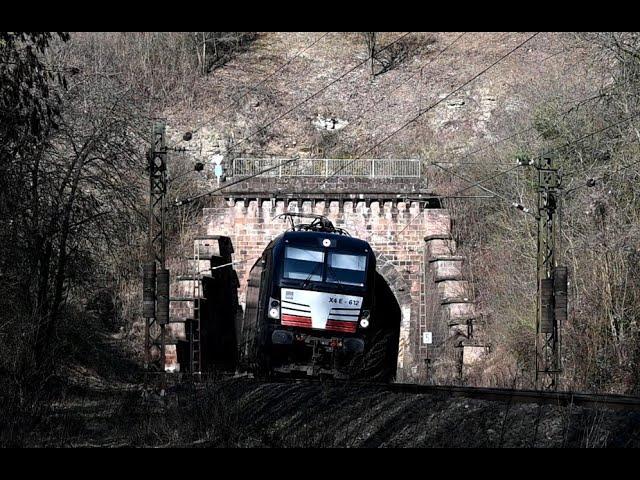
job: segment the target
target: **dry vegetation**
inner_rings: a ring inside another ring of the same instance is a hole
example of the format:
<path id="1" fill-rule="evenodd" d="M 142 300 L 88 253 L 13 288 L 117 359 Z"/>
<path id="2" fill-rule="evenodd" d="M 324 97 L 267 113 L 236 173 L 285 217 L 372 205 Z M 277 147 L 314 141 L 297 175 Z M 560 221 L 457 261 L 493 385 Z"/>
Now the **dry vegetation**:
<path id="1" fill-rule="evenodd" d="M 570 268 L 570 317 L 562 332 L 564 373 L 561 378 L 565 389 L 638 394 L 640 338 L 638 327 L 638 281 L 637 256 L 639 247 L 637 189 L 638 166 L 633 164 L 638 154 L 638 138 L 634 120 L 625 121 L 634 114 L 637 97 L 637 59 L 619 45 L 633 45 L 636 37 L 610 34 L 576 36 L 586 66 L 581 74 L 560 71 L 560 78 L 541 78 L 532 85 L 525 97 L 528 107 L 526 111 L 506 119 L 513 127 L 503 129 L 504 137 L 524 128 L 534 127 L 526 133 L 475 156 L 473 161 L 480 164 L 455 169 L 476 180 L 506 169 L 519 154 L 533 157 L 543 149 L 555 149 L 555 160 L 562 171 L 564 188 L 568 192 L 563 201 L 561 231 L 558 236 L 560 262 Z M 533 355 L 536 235 L 534 219 L 520 213 L 501 200 L 452 202 L 450 208 L 457 213 L 458 240 L 471 262 L 487 324 L 485 330 L 496 354 L 478 375 L 494 374 L 504 383 L 518 377 L 516 384 L 530 388 Z M 523 168 L 491 179 L 484 185 L 533 209 L 536 205 L 534 171 Z M 595 180 L 594 187 L 583 187 L 590 178 Z M 503 166 L 490 165 L 499 158 Z"/>
<path id="2" fill-rule="evenodd" d="M 139 270 L 145 230 L 145 153 L 150 117 L 167 115 L 174 140 L 184 131 L 195 129 L 193 147 L 204 152 L 225 144 L 233 154 L 288 155 L 298 151 L 328 157 L 354 157 L 515 46 L 527 34 L 497 33 L 464 34 L 448 33 L 412 33 L 319 95 L 267 129 L 259 129 L 334 79 L 402 35 L 398 32 L 321 33 L 81 33 L 66 35 L 0 34 L 0 219 L 4 227 L 0 232 L 0 394 L 6 413 L 0 419 L 1 442 L 20 444 L 26 432 L 38 431 L 51 413 L 51 401 L 68 389 L 67 366 L 80 366 L 110 379 L 128 375 L 136 363 L 110 362 L 96 351 L 106 345 L 139 346 Z M 472 180 L 490 177 L 485 186 L 530 207 L 535 206 L 534 171 L 523 168 L 498 176 L 520 156 L 535 157 L 542 149 L 557 148 L 556 161 L 563 171 L 566 191 L 594 178 L 595 186 L 574 189 L 563 203 L 560 257 L 570 270 L 570 318 L 563 330 L 564 388 L 596 392 L 640 393 L 640 267 L 640 243 L 637 164 L 640 136 L 635 118 L 640 98 L 640 42 L 636 34 L 543 34 L 468 87 L 366 156 L 421 157 L 427 165 L 437 162 Z M 483 317 L 483 336 L 494 352 L 470 379 L 485 384 L 530 387 L 533 354 L 535 274 L 535 221 L 499 199 L 447 201 L 454 216 L 457 240 L 468 259 Z M 424 186 L 444 195 L 469 185 L 455 176 L 430 166 Z M 318 133 L 310 122 L 319 115 L 346 119 L 348 127 L 332 135 Z M 198 210 L 198 204 L 169 220 L 175 244 Z M 198 184 L 188 175 L 174 185 L 173 193 L 193 191 Z M 176 157 L 176 173 L 191 169 L 189 156 Z M 254 88 L 255 84 L 289 60 L 288 66 Z M 510 136 L 479 153 L 474 150 Z M 251 139 L 234 148 L 234 143 L 250 134 Z M 158 443 L 144 438 L 127 443 Z"/>
<path id="3" fill-rule="evenodd" d="M 634 413 L 566 406 L 524 404 L 463 399 L 448 399 L 433 395 L 413 395 L 393 393 L 374 385 L 364 387 L 345 384 L 281 383 L 266 384 L 245 379 L 224 380 L 195 386 L 183 383 L 163 398 L 150 394 L 142 396 L 136 388 L 99 388 L 86 375 L 83 385 L 69 389 L 65 398 L 53 404 L 45 418 L 22 440 L 24 445 L 79 447 L 250 447 L 254 448 L 293 447 L 333 448 L 338 447 L 446 447 L 450 448 L 489 447 L 639 447 L 640 417 Z"/>

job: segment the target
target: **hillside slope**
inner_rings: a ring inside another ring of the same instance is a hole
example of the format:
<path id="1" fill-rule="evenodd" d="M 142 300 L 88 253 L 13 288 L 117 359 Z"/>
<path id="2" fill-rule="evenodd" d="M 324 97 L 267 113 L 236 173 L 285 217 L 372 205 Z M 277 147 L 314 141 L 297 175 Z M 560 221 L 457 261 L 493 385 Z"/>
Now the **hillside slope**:
<path id="1" fill-rule="evenodd" d="M 368 62 L 298 108 L 294 107 L 368 57 L 363 35 L 356 33 L 273 33 L 261 33 L 250 48 L 200 81 L 192 102 L 174 105 L 165 112 L 176 137 L 186 130 L 196 131 L 190 146 L 204 156 L 221 147 L 237 144 L 232 155 L 289 155 L 298 152 L 312 156 L 357 156 L 423 110 L 449 93 L 500 58 L 530 35 L 526 33 L 419 33 L 383 32 L 378 37 L 379 48 L 393 44 L 388 50 L 397 50 L 398 65 L 372 78 Z M 569 47 L 578 41 L 567 34 L 542 33 L 459 92 L 365 156 L 397 157 L 418 156 L 435 160 L 450 152 L 465 153 L 475 146 L 510 133 L 514 124 L 529 118 L 532 112 L 552 91 L 556 95 L 560 84 L 574 97 L 587 88 L 581 50 Z M 320 132 L 312 125 L 317 116 L 341 119 L 348 125 L 337 133 Z"/>

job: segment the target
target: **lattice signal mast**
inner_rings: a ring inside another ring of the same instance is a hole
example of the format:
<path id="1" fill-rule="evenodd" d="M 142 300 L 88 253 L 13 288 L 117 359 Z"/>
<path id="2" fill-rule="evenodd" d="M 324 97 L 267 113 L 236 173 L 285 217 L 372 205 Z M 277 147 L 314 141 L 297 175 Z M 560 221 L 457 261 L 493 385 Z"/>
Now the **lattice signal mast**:
<path id="1" fill-rule="evenodd" d="M 545 155 L 538 160 L 536 167 L 538 174 L 538 243 L 537 266 L 537 301 L 535 381 L 536 388 L 544 390 L 558 390 L 558 377 L 561 370 L 560 351 L 560 325 L 567 317 L 567 268 L 557 266 L 556 245 L 556 235 L 559 223 L 557 213 L 560 196 L 560 179 L 557 168 L 554 168 L 551 156 Z"/>
<path id="2" fill-rule="evenodd" d="M 147 155 L 150 184 L 148 235 L 148 262 L 144 265 L 143 292 L 143 314 L 145 318 L 145 366 L 148 370 L 164 372 L 165 358 L 165 326 L 169 320 L 169 274 L 165 264 L 165 213 L 167 185 L 167 151 L 165 135 L 166 123 L 163 119 L 154 122 L 151 140 L 151 146 Z"/>

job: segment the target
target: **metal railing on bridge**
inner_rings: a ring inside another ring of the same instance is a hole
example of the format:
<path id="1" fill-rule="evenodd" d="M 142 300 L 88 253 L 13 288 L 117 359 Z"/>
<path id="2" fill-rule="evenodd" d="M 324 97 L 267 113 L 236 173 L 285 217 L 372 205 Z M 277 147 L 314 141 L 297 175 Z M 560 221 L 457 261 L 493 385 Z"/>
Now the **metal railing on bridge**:
<path id="1" fill-rule="evenodd" d="M 265 173 L 265 177 L 331 177 L 329 176 L 376 178 L 420 178 L 421 172 L 421 163 L 419 159 L 324 159 L 302 158 L 297 161 L 284 165 Z M 256 174 L 266 169 L 282 163 L 288 159 L 282 158 L 235 158 L 231 170 L 233 176 L 247 176 Z"/>

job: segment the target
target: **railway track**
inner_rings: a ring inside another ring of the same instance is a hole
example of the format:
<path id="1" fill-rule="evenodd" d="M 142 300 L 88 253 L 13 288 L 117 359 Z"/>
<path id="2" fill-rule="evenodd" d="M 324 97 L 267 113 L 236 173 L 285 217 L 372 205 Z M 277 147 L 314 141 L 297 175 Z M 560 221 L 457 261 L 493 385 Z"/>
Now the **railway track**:
<path id="1" fill-rule="evenodd" d="M 640 411 L 640 397 L 609 394 L 591 394 L 575 392 L 548 392 L 532 390 L 433 385 L 428 385 L 401 383 L 378 383 L 374 382 L 309 378 L 289 378 L 285 377 L 265 378 L 255 378 L 251 376 L 241 376 L 229 374 L 215 375 L 200 375 L 195 383 L 202 386 L 225 379 L 241 379 L 245 378 L 249 381 L 267 384 L 296 384 L 307 385 L 311 384 L 335 387 L 366 388 L 371 388 L 389 391 L 394 393 L 430 395 L 445 398 L 453 397 L 512 403 L 523 403 L 544 404 L 560 406 L 574 406 L 599 410 Z M 180 374 L 180 379 L 175 383 L 192 382 L 193 376 L 186 374 Z"/>
<path id="2" fill-rule="evenodd" d="M 529 390 L 467 387 L 451 386 L 439 386 L 408 384 L 391 384 L 386 387 L 393 392 L 404 393 L 439 395 L 446 397 L 458 397 L 483 400 L 517 403 L 524 403 L 547 404 L 561 406 L 576 406 L 593 409 L 601 409 L 635 411 L 640 411 L 640 398 L 621 395 L 601 395 L 570 392 L 548 392 Z"/>
<path id="3" fill-rule="evenodd" d="M 385 384 L 368 382 L 334 381 L 334 385 L 347 384 L 351 386 L 375 387 L 396 393 L 417 394 L 436 396 L 447 398 L 455 397 L 472 399 L 513 403 L 524 403 L 545 404 L 561 406 L 577 406 L 592 409 L 601 409 L 631 411 L 640 411 L 640 397 L 606 394 L 591 394 L 572 392 L 549 392 L 529 390 L 451 386 L 398 383 Z M 272 379 L 261 381 L 272 382 L 311 382 L 322 383 L 318 380 Z"/>

